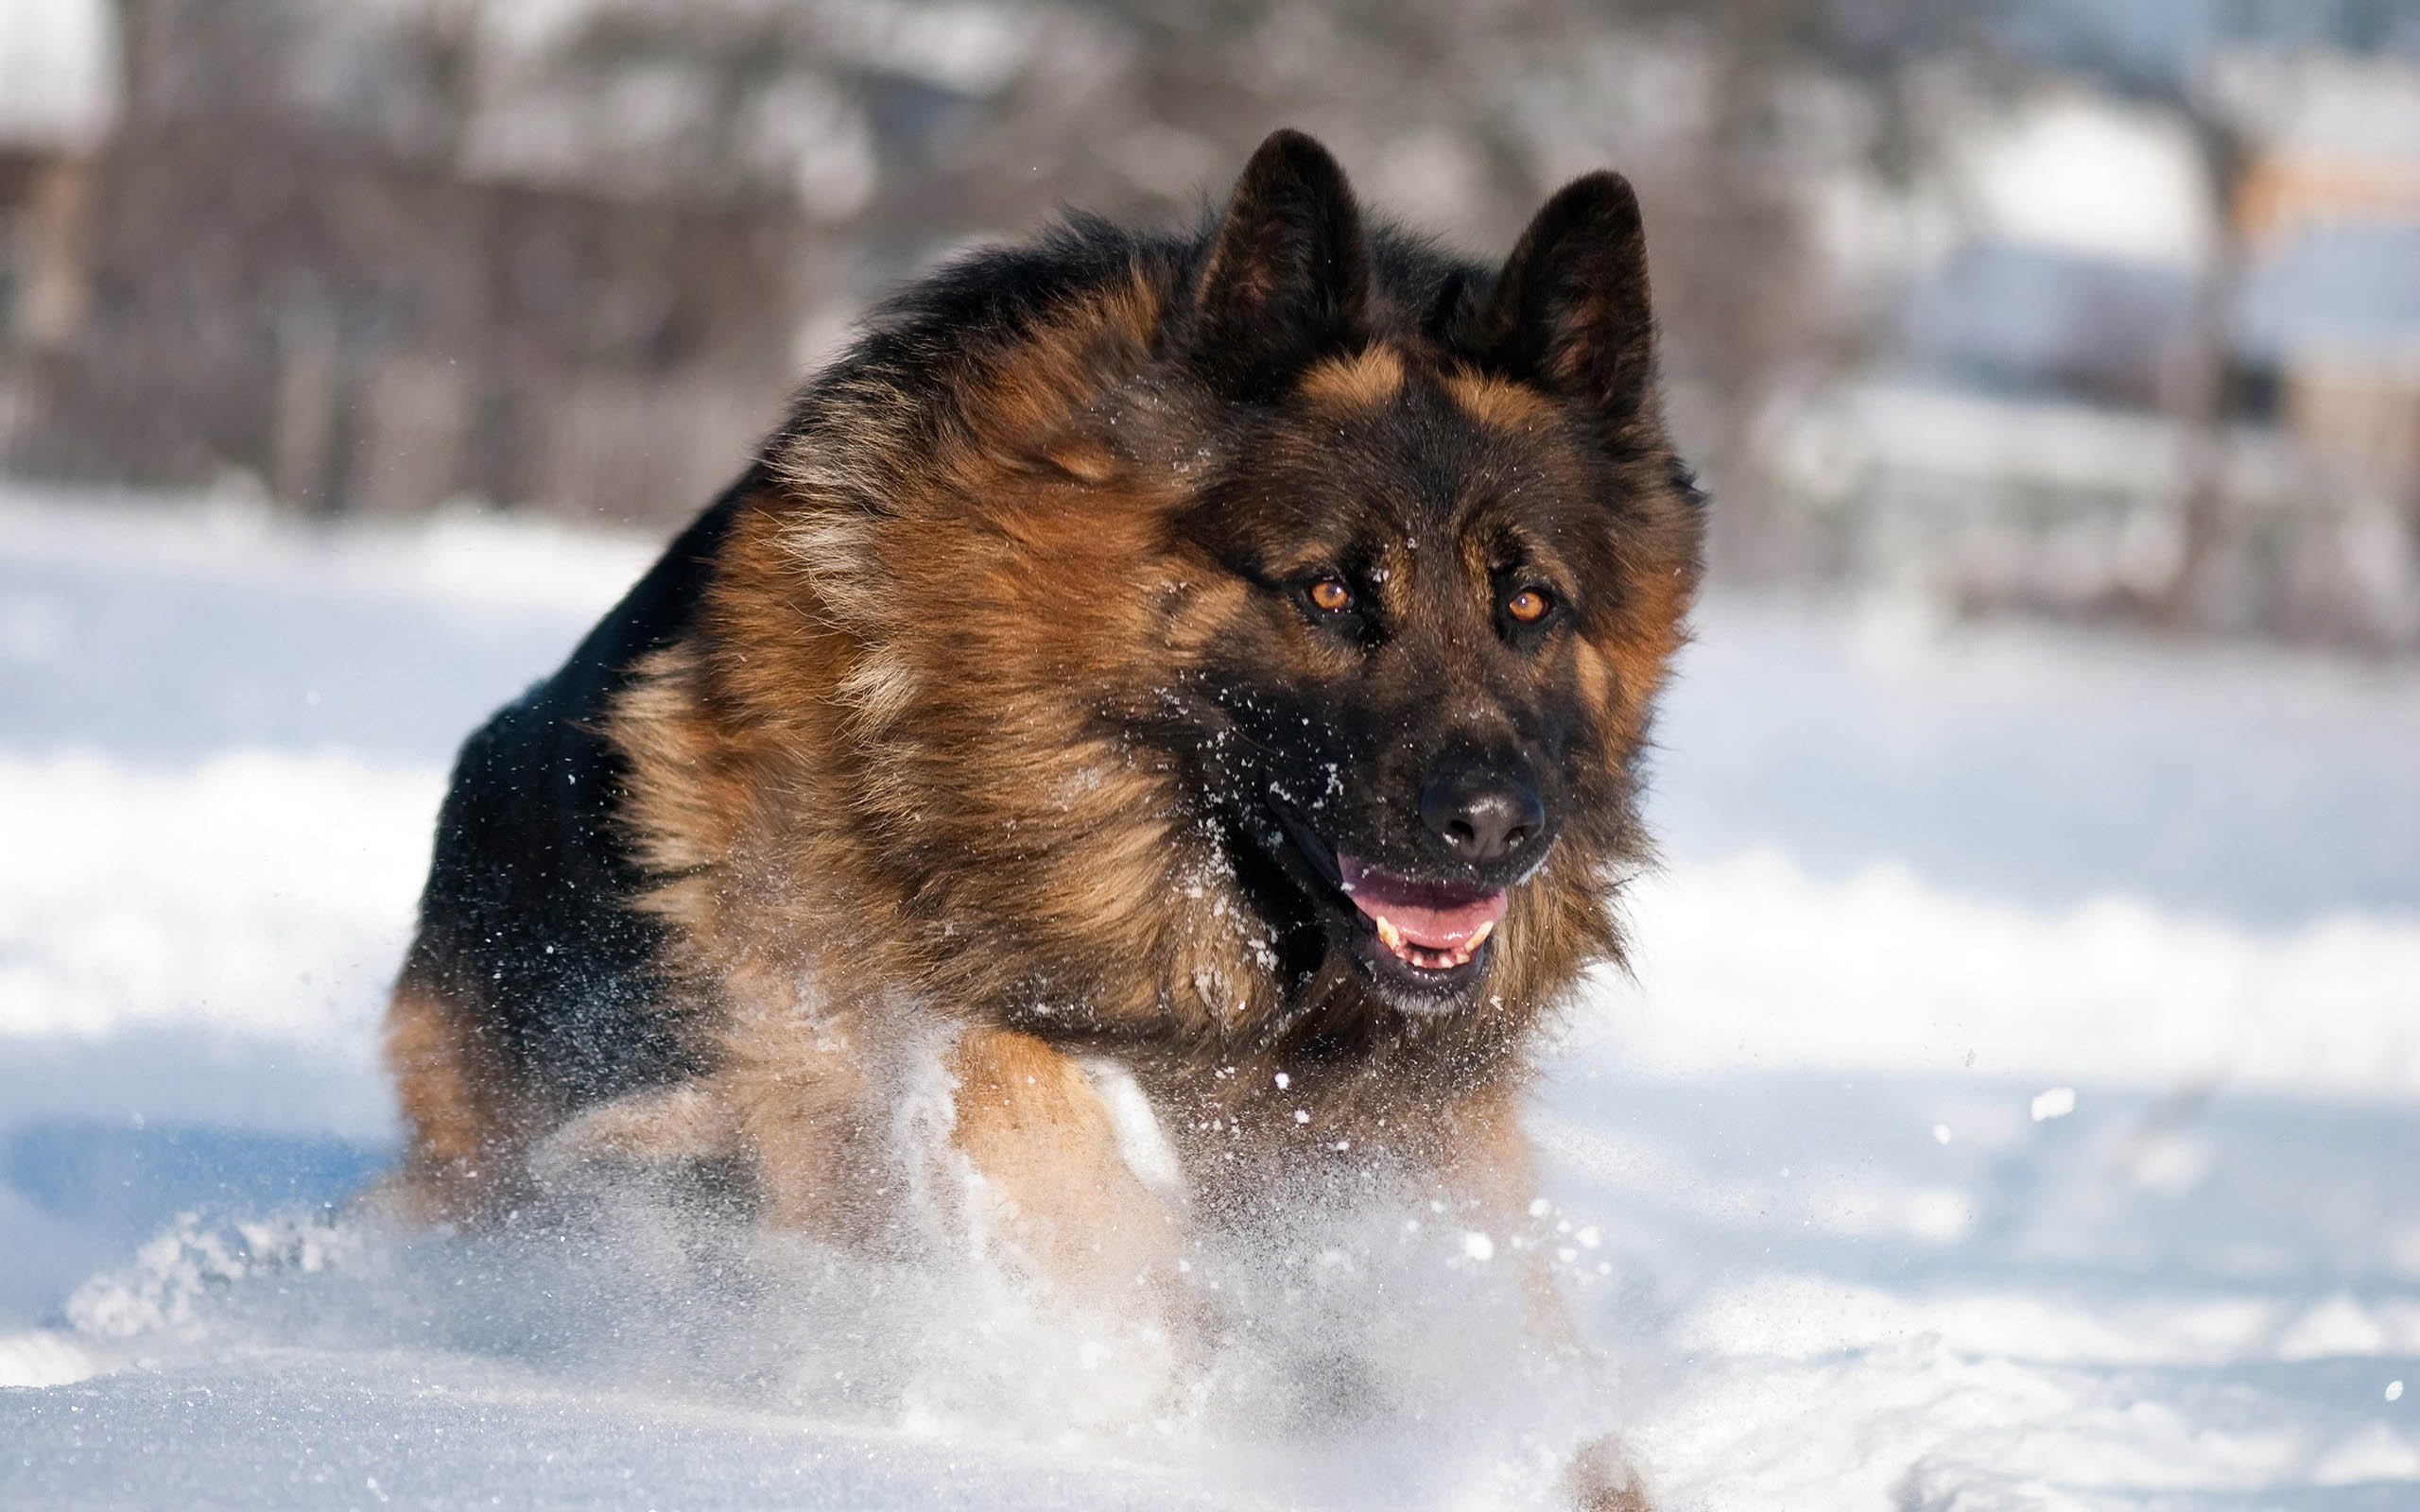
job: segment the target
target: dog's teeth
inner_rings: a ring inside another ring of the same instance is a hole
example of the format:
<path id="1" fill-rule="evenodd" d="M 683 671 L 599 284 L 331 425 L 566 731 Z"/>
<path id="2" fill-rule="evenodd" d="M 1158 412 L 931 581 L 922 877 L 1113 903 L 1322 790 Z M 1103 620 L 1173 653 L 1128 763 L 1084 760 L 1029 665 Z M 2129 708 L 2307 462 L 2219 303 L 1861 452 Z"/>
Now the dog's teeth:
<path id="1" fill-rule="evenodd" d="M 1423 970 L 1440 971 L 1468 965 L 1492 932 L 1494 921 L 1483 923 L 1462 946 L 1441 949 L 1431 949 L 1412 944 L 1394 922 L 1384 916 L 1372 915 L 1377 936 L 1398 958 Z"/>

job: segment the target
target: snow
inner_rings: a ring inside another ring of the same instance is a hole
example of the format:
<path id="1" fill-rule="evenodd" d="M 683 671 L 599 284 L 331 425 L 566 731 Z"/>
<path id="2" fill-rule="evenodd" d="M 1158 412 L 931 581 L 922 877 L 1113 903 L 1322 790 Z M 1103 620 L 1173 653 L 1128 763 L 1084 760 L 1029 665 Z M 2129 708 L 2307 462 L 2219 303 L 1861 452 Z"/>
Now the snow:
<path id="1" fill-rule="evenodd" d="M 117 11 L 112 0 L 0 0 L 0 146 L 39 152 L 89 153 L 110 133 L 120 108 L 121 50 Z"/>
<path id="2" fill-rule="evenodd" d="M 973 1263 L 887 1269 L 640 1192 L 493 1236 L 409 1235 L 345 1204 L 392 1156 L 396 1121 L 374 1051 L 380 995 L 401 952 L 450 747 L 489 708 L 552 663 L 648 558 L 647 542 L 503 519 L 303 529 L 249 507 L 63 497 L 0 488 L 0 1503 L 10 1507 L 439 1505 L 1517 1507 L 1540 1504 L 1575 1442 L 1617 1431 L 1667 1508 L 2376 1512 L 2420 1505 L 2420 1418 L 2400 1387 L 2420 1366 L 2420 681 L 2411 667 L 1931 622 L 1906 607 L 1717 599 L 1666 708 L 1651 808 L 1669 865 L 1632 888 L 1635 979 L 1607 974 L 1572 1015 L 1537 1116 L 1552 1265 L 1598 1357 L 1559 1362 L 1526 1349 L 1503 1297 L 1511 1240 L 1415 1212 L 1317 1211 L 1262 1254 L 1198 1256 L 1192 1277 L 1236 1327 L 1192 1363 L 1113 1315 L 1074 1326 Z"/>

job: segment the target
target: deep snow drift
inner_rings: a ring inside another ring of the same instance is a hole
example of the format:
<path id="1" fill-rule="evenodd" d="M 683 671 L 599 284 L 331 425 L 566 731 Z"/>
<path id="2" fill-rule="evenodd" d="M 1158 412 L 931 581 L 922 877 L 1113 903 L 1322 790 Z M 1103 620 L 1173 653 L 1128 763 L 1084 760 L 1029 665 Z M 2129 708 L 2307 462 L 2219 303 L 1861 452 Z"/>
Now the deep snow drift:
<path id="1" fill-rule="evenodd" d="M 1204 1263 L 1231 1333 L 1185 1373 L 1117 1330 L 1065 1332 L 974 1265 L 890 1274 L 642 1193 L 481 1239 L 397 1235 L 340 1206 L 389 1156 L 394 1114 L 373 1056 L 375 1014 L 403 941 L 450 747 L 490 707 L 547 668 L 649 557 L 647 543 L 492 520 L 306 532 L 246 510 L 57 499 L 0 490 L 0 1505 L 1060 1506 L 1533 1505 L 1576 1438 L 1618 1430 L 1670 1508 L 2412 1508 L 2419 1498 L 2420 1320 L 2420 675 L 2253 650 L 2169 648 L 2036 631 L 1942 629 L 1899 608 L 1713 603 L 1667 709 L 1651 810 L 1671 865 L 1634 894 L 1637 979 L 1606 981 L 1575 1016 L 1536 1124 L 1562 1236 L 1554 1261 L 1600 1359 L 1534 1359 L 1505 1314 L 1501 1254 L 1401 1212 L 1310 1212 L 1289 1245 Z"/>

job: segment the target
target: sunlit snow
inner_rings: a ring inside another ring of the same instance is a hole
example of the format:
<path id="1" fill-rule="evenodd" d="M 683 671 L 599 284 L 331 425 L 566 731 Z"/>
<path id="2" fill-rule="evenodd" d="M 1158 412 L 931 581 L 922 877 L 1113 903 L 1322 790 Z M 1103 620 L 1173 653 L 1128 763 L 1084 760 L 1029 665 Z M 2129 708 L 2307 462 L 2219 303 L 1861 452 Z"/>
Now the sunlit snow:
<path id="1" fill-rule="evenodd" d="M 1229 1326 L 1191 1360 L 1113 1318 L 1075 1325 L 973 1261 L 897 1269 L 748 1228 L 666 1194 L 608 1193 L 572 1218 L 475 1236 L 404 1234 L 344 1206 L 392 1157 L 395 1114 L 374 1055 L 379 999 L 403 946 L 450 747 L 488 708 L 548 667 L 648 558 L 643 542 L 486 520 L 303 531 L 234 504 L 169 514 L 0 492 L 0 1505 L 1120 1506 L 1531 1507 L 1582 1436 L 1618 1432 L 1668 1508 L 2379 1512 L 2420 1505 L 2420 1418 L 2400 1388 L 2420 1367 L 2420 674 L 2240 648 L 2169 648 L 2041 630 L 1948 630 L 1902 607 L 1714 602 L 1667 706 L 1651 809 L 1669 864 L 1633 887 L 1634 974 L 1605 973 L 1569 1017 L 1536 1118 L 1553 1265 L 1596 1358 L 1543 1359 L 1524 1346 L 1507 1294 L 1509 1241 L 1425 1213 L 1318 1211 L 1261 1251 L 1201 1256 L 1188 1276 Z"/>

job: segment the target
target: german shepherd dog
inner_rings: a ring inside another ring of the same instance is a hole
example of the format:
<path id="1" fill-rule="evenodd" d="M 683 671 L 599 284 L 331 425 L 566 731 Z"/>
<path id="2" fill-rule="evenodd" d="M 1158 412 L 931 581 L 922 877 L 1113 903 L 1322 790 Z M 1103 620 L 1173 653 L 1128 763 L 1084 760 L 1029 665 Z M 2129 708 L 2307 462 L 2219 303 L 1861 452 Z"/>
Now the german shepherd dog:
<path id="1" fill-rule="evenodd" d="M 1650 713 L 1699 580 L 1703 507 L 1662 423 L 1640 211 L 1625 180 L 1600 171 L 1555 193 L 1498 269 L 1463 263 L 1363 215 L 1338 163 L 1311 138 L 1281 130 L 1253 156 L 1225 209 L 1194 236 L 1142 234 L 1077 215 L 1028 244 L 968 255 L 895 296 L 802 395 L 753 462 L 555 672 L 471 736 L 459 756 L 387 1033 L 410 1143 L 397 1189 L 414 1212 L 444 1221 L 500 1211 L 564 1161 L 718 1162 L 767 1221 L 860 1246 L 903 1244 L 895 1178 L 921 1160 L 956 1161 L 980 1233 L 1050 1297 L 1119 1300 L 1169 1293 L 1190 1235 L 1253 1225 L 1273 1191 L 1383 1170 L 1520 1248 L 1536 1186 L 1517 1114 L 1542 1029 L 1591 964 L 1619 957 L 1616 892 L 1647 852 L 1635 802 Z M 937 1151 L 913 1150 L 894 1112 L 919 1057 L 948 1090 Z M 1542 1264 L 1526 1288 L 1543 1330 L 1561 1315 Z"/>

